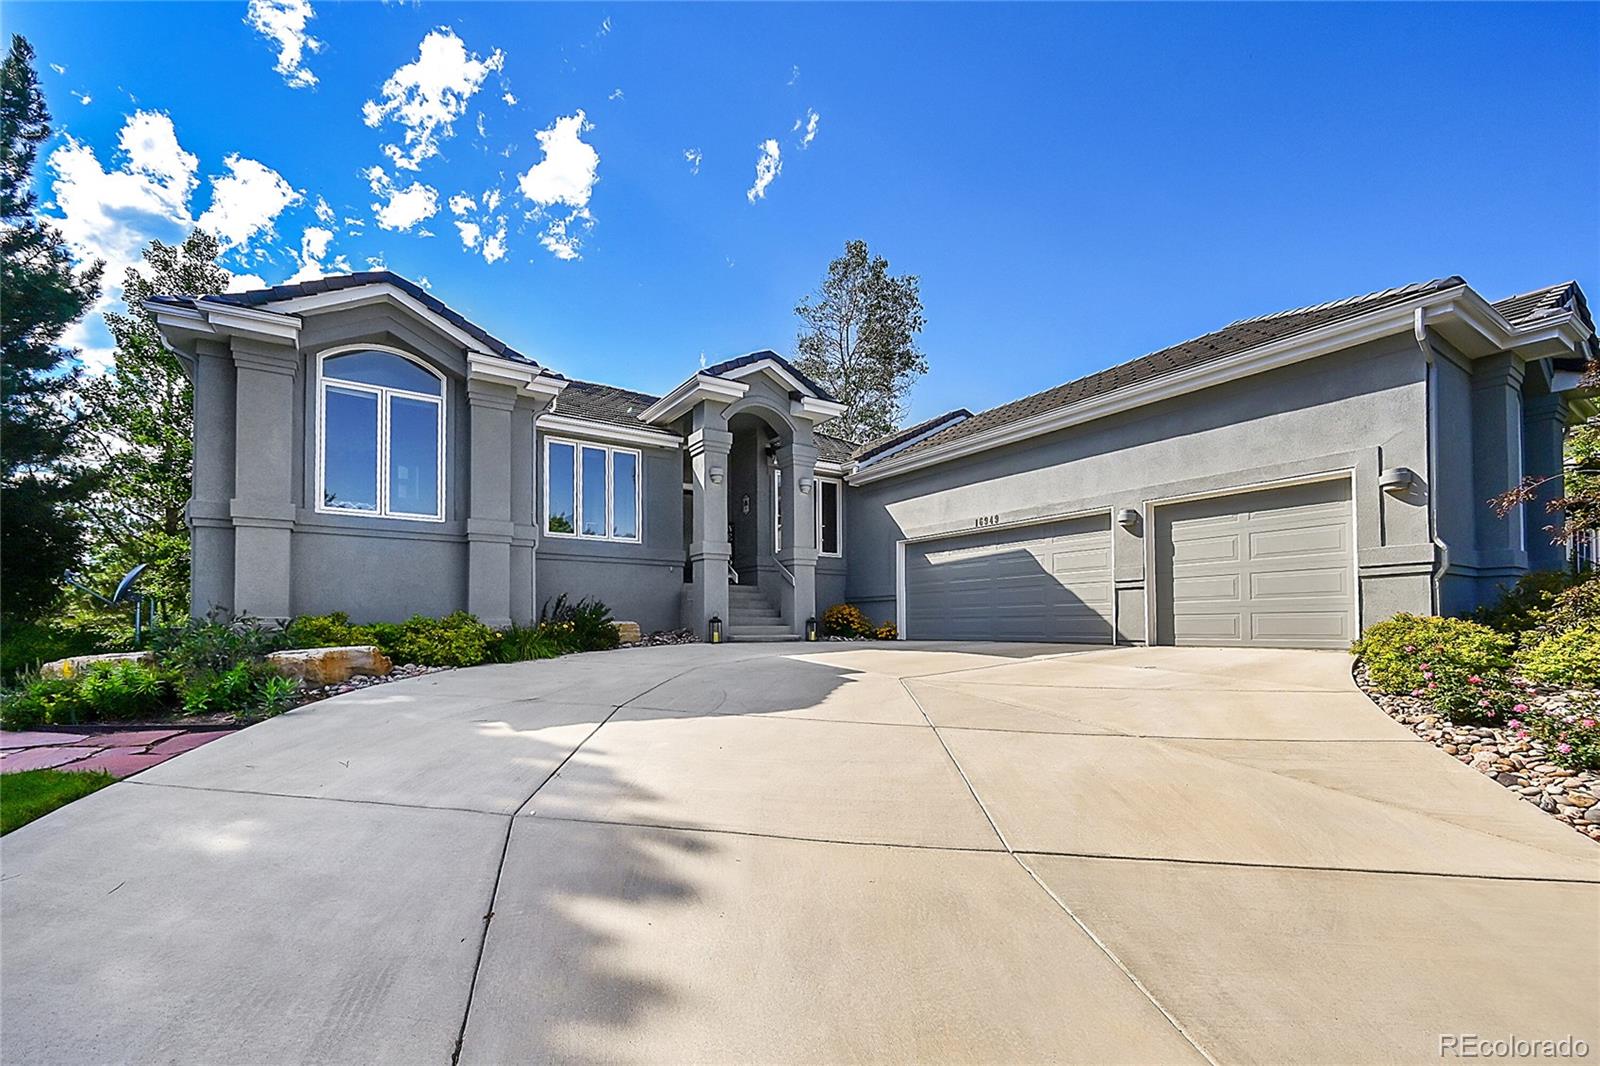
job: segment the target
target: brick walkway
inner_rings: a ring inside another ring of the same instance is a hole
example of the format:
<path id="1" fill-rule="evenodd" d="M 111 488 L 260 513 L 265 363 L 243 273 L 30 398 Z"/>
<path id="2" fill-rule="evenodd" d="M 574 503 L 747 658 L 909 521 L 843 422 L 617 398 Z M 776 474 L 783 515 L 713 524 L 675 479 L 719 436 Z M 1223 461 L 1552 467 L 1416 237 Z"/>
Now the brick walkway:
<path id="1" fill-rule="evenodd" d="M 14 732 L 0 731 L 0 774 L 28 770 L 50 768 L 66 770 L 103 770 L 119 778 L 130 776 L 180 754 L 230 734 L 234 730 L 190 731 L 167 729 L 100 733 Z"/>

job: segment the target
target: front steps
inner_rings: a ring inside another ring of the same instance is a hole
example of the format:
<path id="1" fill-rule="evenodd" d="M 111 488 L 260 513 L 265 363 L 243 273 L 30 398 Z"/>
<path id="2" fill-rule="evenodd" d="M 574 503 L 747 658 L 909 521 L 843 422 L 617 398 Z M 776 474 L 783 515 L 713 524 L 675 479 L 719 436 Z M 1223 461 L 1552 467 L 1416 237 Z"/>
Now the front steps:
<path id="1" fill-rule="evenodd" d="M 729 641 L 750 642 L 795 641 L 800 639 L 783 621 L 781 613 L 774 608 L 758 588 L 751 586 L 729 585 L 729 619 L 724 633 Z"/>

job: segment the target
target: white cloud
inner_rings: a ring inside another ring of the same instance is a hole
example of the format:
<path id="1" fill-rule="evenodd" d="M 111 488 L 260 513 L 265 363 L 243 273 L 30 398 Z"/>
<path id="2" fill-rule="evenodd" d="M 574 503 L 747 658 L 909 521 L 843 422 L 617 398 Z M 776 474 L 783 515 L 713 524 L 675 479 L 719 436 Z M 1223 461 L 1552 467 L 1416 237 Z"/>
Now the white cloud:
<path id="1" fill-rule="evenodd" d="M 598 36 L 604 36 L 609 34 L 612 30 L 612 23 L 610 17 L 606 15 L 598 31 Z"/>
<path id="2" fill-rule="evenodd" d="M 402 188 L 396 185 L 381 166 L 373 166 L 364 173 L 374 194 L 382 199 L 372 204 L 378 226 L 387 230 L 409 231 L 422 221 L 435 215 L 438 210 L 437 193 L 433 188 L 414 181 L 409 186 Z"/>
<path id="3" fill-rule="evenodd" d="M 257 274 L 239 273 L 231 274 L 224 291 L 231 293 L 246 292 L 269 287 L 264 279 Z"/>
<path id="4" fill-rule="evenodd" d="M 487 263 L 493 263 L 505 257 L 507 250 L 507 238 L 508 220 L 504 214 L 497 213 L 502 197 L 500 189 L 489 189 L 478 198 L 463 192 L 450 197 L 448 204 L 464 250 L 479 252 Z"/>
<path id="5" fill-rule="evenodd" d="M 581 238 L 577 230 L 592 230 L 593 218 L 588 206 L 597 177 L 599 155 L 591 145 L 581 140 L 581 135 L 592 128 L 581 109 L 573 115 L 557 118 L 549 128 L 537 132 L 537 136 L 544 158 L 519 176 L 519 188 L 524 198 L 535 205 L 531 216 L 547 222 L 539 242 L 558 258 L 566 260 L 579 258 Z M 558 206 L 571 207 L 572 211 L 564 215 L 553 214 L 550 209 Z"/>
<path id="6" fill-rule="evenodd" d="M 502 94 L 502 99 L 505 104 L 512 106 L 516 105 L 518 101 L 515 95 L 511 91 L 507 91 Z"/>
<path id="7" fill-rule="evenodd" d="M 759 147 L 760 154 L 758 158 L 754 183 L 747 192 L 747 200 L 752 204 L 765 197 L 767 188 L 781 172 L 782 166 L 780 145 L 776 139 L 768 138 Z"/>
<path id="8" fill-rule="evenodd" d="M 279 173 L 257 161 L 231 154 L 223 160 L 230 173 L 212 179 L 212 202 L 198 220 L 197 225 L 216 234 L 225 249 L 242 246 L 259 233 L 273 234 L 274 220 L 288 207 L 301 201 L 302 197 Z"/>
<path id="9" fill-rule="evenodd" d="M 793 65 L 791 71 L 790 77 L 785 85 L 791 86 L 795 85 L 798 81 L 800 77 L 800 69 L 797 65 Z"/>
<path id="10" fill-rule="evenodd" d="M 799 143 L 801 150 L 807 149 L 814 139 L 816 135 L 820 119 L 819 114 L 808 107 L 804 121 L 805 132 Z M 802 120 L 797 119 L 793 128 L 796 133 L 801 130 Z"/>
<path id="11" fill-rule="evenodd" d="M 71 95 L 77 98 L 82 105 L 89 105 L 92 101 L 92 96 L 88 93 L 81 93 L 71 89 Z"/>
<path id="12" fill-rule="evenodd" d="M 455 220 L 454 224 L 458 230 L 462 241 L 463 247 L 469 250 L 476 249 L 481 239 L 481 226 L 474 222 L 459 220 Z"/>
<path id="13" fill-rule="evenodd" d="M 53 62 L 48 65 L 52 71 L 58 75 L 65 75 L 67 68 L 64 66 Z"/>
<path id="14" fill-rule="evenodd" d="M 404 149 L 394 144 L 383 145 L 383 150 L 397 168 L 417 170 L 421 162 L 439 153 L 438 142 L 453 135 L 453 122 L 465 114 L 471 97 L 477 93 L 490 72 L 503 70 L 504 53 L 496 48 L 487 59 L 468 53 L 464 44 L 449 27 L 440 27 L 423 37 L 417 59 L 396 69 L 381 88 L 382 101 L 368 100 L 363 109 L 364 122 L 375 129 L 388 118 L 404 128 Z"/>
<path id="15" fill-rule="evenodd" d="M 497 233 L 483 242 L 482 253 L 485 260 L 489 265 L 505 257 L 507 250 L 505 225 L 503 221 Z"/>
<path id="16" fill-rule="evenodd" d="M 474 198 L 464 193 L 451 196 L 447 204 L 452 213 L 457 216 L 464 216 L 477 207 Z"/>
<path id="17" fill-rule="evenodd" d="M 483 198 L 483 207 L 485 211 L 494 211 L 498 209 L 502 198 L 502 195 L 499 189 L 492 189 L 484 193 Z"/>
<path id="18" fill-rule="evenodd" d="M 323 44 L 307 32 L 307 23 L 316 16 L 308 0 L 250 0 L 245 21 L 260 34 L 277 44 L 278 53 L 275 69 L 291 88 L 307 88 L 317 85 L 317 78 L 303 63 L 306 52 L 318 53 Z"/>
<path id="19" fill-rule="evenodd" d="M 328 271 L 324 261 L 334 236 L 333 231 L 324 227 L 313 226 L 303 229 L 299 252 L 295 255 L 300 267 L 287 281 L 286 285 L 325 277 Z M 342 264 L 344 270 L 348 270 L 348 264 Z"/>
<path id="20" fill-rule="evenodd" d="M 620 87 L 615 89 L 609 94 L 608 99 L 614 101 L 624 99 L 624 92 Z"/>
<path id="21" fill-rule="evenodd" d="M 683 151 L 683 156 L 690 166 L 691 174 L 698 174 L 703 158 L 703 154 L 699 148 L 688 148 Z"/>
<path id="22" fill-rule="evenodd" d="M 103 167 L 92 148 L 69 137 L 48 156 L 56 214 L 55 225 L 79 261 L 105 260 L 104 284 L 110 301 L 118 300 L 126 267 L 140 261 L 142 249 L 153 236 L 178 241 L 193 224 L 188 204 L 196 182 L 197 158 L 180 147 L 170 116 L 156 112 L 138 111 L 127 119 L 118 136 L 119 165 L 109 171 Z"/>
<path id="23" fill-rule="evenodd" d="M 314 207 L 314 213 L 317 219 L 325 224 L 332 223 L 336 216 L 334 209 L 328 204 L 324 197 L 317 195 Z"/>

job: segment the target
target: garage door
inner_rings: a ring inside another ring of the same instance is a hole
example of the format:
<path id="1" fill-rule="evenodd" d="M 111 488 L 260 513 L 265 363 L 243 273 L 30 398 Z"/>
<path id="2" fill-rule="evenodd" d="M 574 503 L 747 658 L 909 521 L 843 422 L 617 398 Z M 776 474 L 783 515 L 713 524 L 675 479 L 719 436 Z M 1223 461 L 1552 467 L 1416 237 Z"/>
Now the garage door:
<path id="1" fill-rule="evenodd" d="M 1158 640 L 1162 643 L 1185 645 L 1344 648 L 1354 639 L 1356 626 L 1350 496 L 1347 479 L 1222 497 L 1156 508 Z"/>
<path id="2" fill-rule="evenodd" d="M 994 640 L 1111 643 L 1112 580 L 1109 517 L 1098 517 L 966 535 L 907 545 L 905 562 L 906 636 L 911 639 Z"/>

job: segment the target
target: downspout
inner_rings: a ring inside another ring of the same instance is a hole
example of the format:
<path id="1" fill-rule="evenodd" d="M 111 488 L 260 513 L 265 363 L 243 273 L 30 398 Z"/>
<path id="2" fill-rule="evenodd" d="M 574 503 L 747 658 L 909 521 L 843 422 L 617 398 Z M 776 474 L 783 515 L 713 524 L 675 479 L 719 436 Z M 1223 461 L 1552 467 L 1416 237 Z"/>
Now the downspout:
<path id="1" fill-rule="evenodd" d="M 1430 583 L 1432 614 L 1440 615 L 1442 578 L 1449 568 L 1450 548 L 1439 532 L 1437 505 L 1439 475 L 1435 457 L 1439 454 L 1438 437 L 1437 368 L 1434 353 L 1428 340 L 1424 309 L 1419 307 L 1414 312 L 1413 333 L 1425 363 L 1425 399 L 1427 419 L 1426 457 L 1428 469 L 1428 490 L 1427 494 L 1429 533 L 1434 552 L 1434 559 Z"/>

